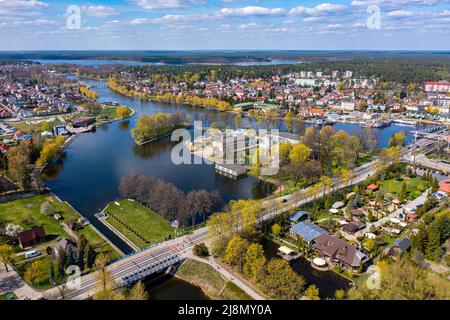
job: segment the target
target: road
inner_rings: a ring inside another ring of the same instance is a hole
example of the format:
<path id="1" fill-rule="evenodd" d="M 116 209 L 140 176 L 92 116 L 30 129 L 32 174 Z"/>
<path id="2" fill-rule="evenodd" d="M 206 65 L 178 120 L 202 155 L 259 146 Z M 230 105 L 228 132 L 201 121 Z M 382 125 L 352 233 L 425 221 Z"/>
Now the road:
<path id="1" fill-rule="evenodd" d="M 180 253 L 186 257 L 186 253 L 190 251 L 195 244 L 205 242 L 208 238 L 208 231 L 207 227 L 203 227 L 188 235 L 162 243 L 156 247 L 142 251 L 122 259 L 108 266 L 108 269 L 114 279 L 119 280 L 124 276 L 135 270 L 144 266 L 149 265 L 176 253 Z M 280 204 L 280 199 L 275 199 L 264 201 L 263 206 L 265 209 L 260 218 L 260 222 L 264 222 L 272 219 L 278 215 L 311 201 L 317 197 L 321 197 L 323 194 L 311 198 L 308 194 L 307 189 L 295 192 L 290 195 L 281 198 L 284 202 Z M 95 291 L 98 281 L 93 273 L 81 277 L 81 286 L 76 289 L 67 289 L 65 295 L 65 299 L 85 299 L 92 296 Z M 354 184 L 362 182 L 368 177 L 374 174 L 374 165 L 377 161 L 375 160 L 357 168 L 354 171 L 356 178 L 351 182 Z M 401 151 L 401 155 L 402 159 L 409 157 L 409 154 L 414 148 L 426 146 L 429 142 L 420 140 Z M 350 185 L 350 183 L 344 184 L 335 179 L 333 188 L 324 192 L 327 194 Z M 59 293 L 57 289 L 53 289 L 45 292 L 44 296 L 49 299 L 59 299 Z"/>
<path id="2" fill-rule="evenodd" d="M 424 166 L 435 170 L 444 171 L 450 173 L 450 164 L 448 164 L 438 161 L 430 159 L 427 158 L 424 154 L 420 154 L 415 157 L 415 163 L 418 163 Z"/>

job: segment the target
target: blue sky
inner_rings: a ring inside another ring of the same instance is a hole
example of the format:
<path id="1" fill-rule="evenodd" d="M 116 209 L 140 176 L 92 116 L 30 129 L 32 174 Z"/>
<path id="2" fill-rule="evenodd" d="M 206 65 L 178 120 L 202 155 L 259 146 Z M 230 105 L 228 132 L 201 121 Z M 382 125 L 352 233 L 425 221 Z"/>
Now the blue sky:
<path id="1" fill-rule="evenodd" d="M 218 50 L 229 49 L 250 50 L 254 49 L 331 50 L 359 49 L 372 50 L 450 50 L 450 0 L 278 0 L 96 0 L 88 1 L 66 0 L 0 0 L 0 50 L 145 50 Z M 77 5 L 81 11 L 80 29 L 68 29 L 66 23 L 69 18 L 67 10 L 70 5 Z M 378 7 L 380 14 L 380 27 L 374 27 L 372 16 Z M 368 13 L 368 6 L 375 10 Z"/>

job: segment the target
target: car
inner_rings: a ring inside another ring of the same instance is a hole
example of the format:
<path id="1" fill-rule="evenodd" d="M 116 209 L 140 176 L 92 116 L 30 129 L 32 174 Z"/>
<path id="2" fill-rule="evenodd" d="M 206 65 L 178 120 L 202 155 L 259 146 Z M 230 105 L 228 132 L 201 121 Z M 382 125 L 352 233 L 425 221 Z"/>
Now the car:
<path id="1" fill-rule="evenodd" d="M 405 208 L 405 212 L 409 214 L 414 214 L 416 211 L 416 209 L 409 208 Z"/>
<path id="2" fill-rule="evenodd" d="M 40 256 L 41 253 L 37 251 L 33 250 L 33 251 L 26 252 L 25 255 L 25 259 L 30 259 L 35 257 Z"/>

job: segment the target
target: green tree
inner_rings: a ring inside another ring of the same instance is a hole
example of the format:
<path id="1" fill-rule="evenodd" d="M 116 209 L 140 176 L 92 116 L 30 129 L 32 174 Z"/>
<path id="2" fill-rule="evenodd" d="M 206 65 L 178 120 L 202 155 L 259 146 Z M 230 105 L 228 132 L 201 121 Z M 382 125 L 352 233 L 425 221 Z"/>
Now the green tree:
<path id="1" fill-rule="evenodd" d="M 131 110 L 131 109 L 126 106 L 121 106 L 116 109 L 116 113 L 118 117 L 123 119 L 129 117 L 132 111 Z"/>
<path id="2" fill-rule="evenodd" d="M 254 243 L 249 246 L 245 255 L 244 274 L 255 282 L 259 282 L 263 278 L 264 274 L 264 270 L 266 263 L 266 259 L 264 253 L 263 247 L 259 244 Z"/>
<path id="3" fill-rule="evenodd" d="M 145 287 L 141 281 L 138 281 L 129 292 L 127 296 L 127 300 L 141 300 L 141 301 L 150 299 L 149 298 L 149 296 L 145 288 Z"/>
<path id="4" fill-rule="evenodd" d="M 15 253 L 13 247 L 7 244 L 2 244 L 4 245 L 0 245 L 0 259 L 4 265 L 7 273 L 8 271 L 9 273 L 8 265 L 14 263 L 14 255 Z"/>
<path id="5" fill-rule="evenodd" d="M 398 198 L 398 201 L 399 199 L 400 203 L 403 203 L 405 201 L 407 194 L 407 189 L 406 180 L 402 185 Z"/>
<path id="6" fill-rule="evenodd" d="M 315 285 L 311 285 L 305 290 L 305 294 L 308 300 L 320 300 L 319 291 L 319 290 Z"/>
<path id="7" fill-rule="evenodd" d="M 280 225 L 276 223 L 277 224 L 272 225 L 271 230 L 273 235 L 278 236 L 281 234 L 281 227 Z"/>
<path id="8" fill-rule="evenodd" d="M 309 149 L 306 145 L 302 144 L 296 144 L 292 149 L 289 154 L 289 159 L 291 163 L 294 167 L 296 176 L 295 179 L 295 186 L 296 186 L 300 177 L 300 173 L 303 165 L 305 164 L 309 157 L 311 153 L 311 149 Z"/>
<path id="9" fill-rule="evenodd" d="M 301 298 L 305 283 L 304 279 L 292 270 L 291 266 L 284 260 L 280 259 L 273 259 L 267 263 L 266 272 L 267 272 L 262 282 L 262 286 L 269 297 L 276 299 L 296 300 Z"/>
<path id="10" fill-rule="evenodd" d="M 248 241 L 244 239 L 239 236 L 234 236 L 230 241 L 226 249 L 224 257 L 224 261 L 228 264 L 232 266 L 237 266 L 239 271 L 243 273 L 243 269 L 245 262 L 245 257 L 247 249 L 249 245 Z"/>
<path id="11" fill-rule="evenodd" d="M 33 285 L 38 285 L 43 283 L 49 280 L 49 276 L 46 271 L 42 259 L 39 259 L 34 261 L 27 265 L 24 276 L 24 279 Z"/>
<path id="12" fill-rule="evenodd" d="M 49 122 L 43 122 L 41 126 L 41 130 L 44 131 L 46 131 L 51 132 L 53 127 L 52 126 Z"/>
<path id="13" fill-rule="evenodd" d="M 335 295 L 336 300 L 341 300 L 345 299 L 346 295 L 346 294 L 345 290 L 341 289 L 337 289 L 339 290 L 336 290 Z"/>
<path id="14" fill-rule="evenodd" d="M 434 260 L 438 258 L 440 254 L 441 249 L 440 246 L 440 236 L 439 231 L 436 226 L 433 224 L 428 228 L 428 234 L 426 246 L 425 255 L 428 259 Z"/>

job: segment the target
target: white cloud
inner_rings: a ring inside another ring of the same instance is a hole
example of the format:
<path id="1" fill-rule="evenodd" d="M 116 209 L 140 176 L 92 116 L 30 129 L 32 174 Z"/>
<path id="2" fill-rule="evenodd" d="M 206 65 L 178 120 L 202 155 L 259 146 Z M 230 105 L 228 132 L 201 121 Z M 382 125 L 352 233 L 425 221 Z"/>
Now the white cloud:
<path id="1" fill-rule="evenodd" d="M 0 8 L 3 9 L 12 9 L 10 10 L 19 9 L 41 9 L 46 8 L 50 5 L 42 1 L 34 0 L 0 0 Z"/>
<path id="2" fill-rule="evenodd" d="M 312 8 L 310 8 L 303 6 L 299 6 L 291 9 L 289 12 L 290 15 L 300 15 L 304 14 L 314 16 L 321 15 L 330 14 L 342 11 L 345 7 L 344 5 L 326 3 L 322 3 Z"/>
<path id="3" fill-rule="evenodd" d="M 409 11 L 403 10 L 395 10 L 397 11 L 392 11 L 388 13 L 387 14 L 388 17 L 409 17 L 413 15 L 414 13 Z"/>
<path id="4" fill-rule="evenodd" d="M 437 4 L 440 0 L 394 0 L 396 1 L 390 0 L 353 0 L 351 3 L 352 6 L 359 7 L 367 7 L 371 5 L 378 5 L 384 8 L 403 8 L 407 6 L 413 6 L 418 5 L 431 6 Z"/>
<path id="5" fill-rule="evenodd" d="M 135 0 L 135 3 L 139 6 L 145 9 L 150 10 L 170 9 L 174 9 L 192 6 L 193 5 L 198 4 L 202 2 L 201 0 Z"/>
<path id="6" fill-rule="evenodd" d="M 278 15 L 282 15 L 286 13 L 286 10 L 281 8 L 268 8 L 256 6 L 246 6 L 248 7 L 238 8 L 224 8 L 218 11 L 217 14 L 221 16 L 263 16 Z"/>
<path id="7" fill-rule="evenodd" d="M 82 6 L 81 8 L 83 13 L 84 13 L 90 16 L 99 17 L 105 17 L 117 15 L 119 12 L 115 9 L 111 7 L 101 6 L 103 5 L 95 6 L 91 6 Z"/>

